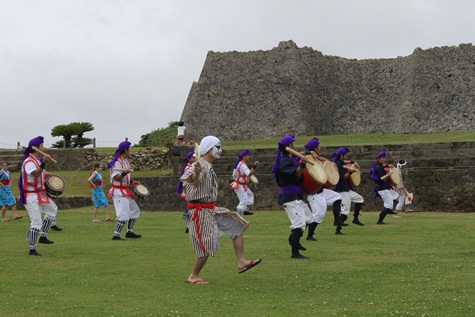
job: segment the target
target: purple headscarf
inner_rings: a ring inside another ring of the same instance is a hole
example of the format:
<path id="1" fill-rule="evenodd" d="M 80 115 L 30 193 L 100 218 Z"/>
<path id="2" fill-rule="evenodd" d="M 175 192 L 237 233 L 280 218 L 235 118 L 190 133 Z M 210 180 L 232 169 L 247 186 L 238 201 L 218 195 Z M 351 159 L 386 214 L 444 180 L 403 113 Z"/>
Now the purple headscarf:
<path id="1" fill-rule="evenodd" d="M 121 154 L 122 151 L 122 153 L 126 150 L 130 148 L 131 143 L 127 141 L 124 141 L 120 143 L 116 151 L 115 150 L 115 155 L 113 159 L 109 162 L 107 166 L 109 169 L 112 168 L 115 163 L 118 159 Z"/>
<path id="2" fill-rule="evenodd" d="M 249 155 L 249 150 L 245 150 L 243 151 L 238 155 L 238 159 L 235 163 L 233 167 L 233 170 L 236 169 L 239 164 L 239 163 L 243 158 L 244 156 Z"/>
<path id="3" fill-rule="evenodd" d="M 194 156 L 194 152 L 192 151 L 190 152 L 188 152 L 188 153 L 184 159 L 185 163 L 186 162 L 183 166 L 181 173 L 182 176 L 189 162 L 190 158 Z M 180 180 L 177 185 L 176 192 L 180 194 L 184 193 L 183 192 L 183 184 Z"/>
<path id="4" fill-rule="evenodd" d="M 376 158 L 376 162 L 373 165 L 370 171 L 371 178 L 377 181 L 380 180 L 378 176 L 376 175 L 375 170 L 376 166 L 379 162 L 377 160 L 383 157 L 386 157 L 386 152 L 383 151 L 378 154 Z M 378 195 L 380 199 L 380 197 L 378 194 L 377 197 Z"/>
<path id="5" fill-rule="evenodd" d="M 24 160 L 28 157 L 31 152 L 32 154 L 32 148 L 33 146 L 37 147 L 43 143 L 44 143 L 44 137 L 42 136 L 37 136 L 37 137 L 30 140 L 27 149 L 26 147 L 22 153 L 24 154 L 24 156 L 23 160 Z"/>
<path id="6" fill-rule="evenodd" d="M 319 142 L 318 138 L 311 138 L 313 139 L 309 140 L 305 146 L 304 146 L 307 151 L 311 151 L 315 148 L 319 146 L 320 142 Z"/>
<path id="7" fill-rule="evenodd" d="M 280 163 L 281 155 L 281 151 L 287 146 L 296 141 L 294 135 L 290 134 L 289 134 L 285 136 L 278 142 L 279 147 L 278 147 L 276 155 L 275 162 L 272 168 L 272 171 L 275 176 L 277 176 L 279 163 Z"/>
<path id="8" fill-rule="evenodd" d="M 23 153 L 24 155 L 23 161 L 27 158 L 28 158 L 29 154 L 33 151 L 32 147 L 37 147 L 44 143 L 44 137 L 40 136 L 37 136 L 29 141 L 28 147 L 24 149 Z M 23 173 L 20 173 L 20 175 L 18 179 L 19 195 L 19 203 L 24 204 L 26 204 L 26 199 L 23 186 Z"/>
<path id="9" fill-rule="evenodd" d="M 333 162 L 336 162 L 337 158 L 338 160 L 341 155 L 346 155 L 349 151 L 350 150 L 346 147 L 341 147 L 333 154 L 332 159 Z"/>

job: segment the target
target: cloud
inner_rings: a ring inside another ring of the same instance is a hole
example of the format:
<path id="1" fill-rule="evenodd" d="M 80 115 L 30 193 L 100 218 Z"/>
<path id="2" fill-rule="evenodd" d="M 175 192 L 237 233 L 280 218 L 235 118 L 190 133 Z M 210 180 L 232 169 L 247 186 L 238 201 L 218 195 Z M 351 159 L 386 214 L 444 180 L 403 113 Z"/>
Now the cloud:
<path id="1" fill-rule="evenodd" d="M 435 0 L 415 1 L 348 1 L 317 1 L 251 0 L 231 1 L 206 0 L 200 1 L 117 0 L 63 1 L 58 0 L 18 1 L 0 0 L 0 89 L 3 122 L 0 128 L 0 148 L 14 148 L 18 140 L 23 144 L 36 135 L 44 135 L 46 147 L 60 139 L 50 137 L 51 130 L 55 125 L 79 121 L 92 122 L 96 131 L 86 133 L 86 137 L 96 137 L 98 146 L 115 146 L 127 136 L 134 144 L 139 141 L 141 135 L 156 129 L 166 127 L 169 122 L 179 120 L 192 83 L 198 80 L 207 52 L 268 50 L 277 46 L 279 42 L 292 39 L 299 47 L 308 46 L 325 54 L 351 58 L 388 58 L 410 55 L 416 47 L 426 48 L 471 42 L 475 34 L 472 26 L 475 13 L 475 4 L 471 1 L 457 1 L 457 6 L 450 1 Z"/>

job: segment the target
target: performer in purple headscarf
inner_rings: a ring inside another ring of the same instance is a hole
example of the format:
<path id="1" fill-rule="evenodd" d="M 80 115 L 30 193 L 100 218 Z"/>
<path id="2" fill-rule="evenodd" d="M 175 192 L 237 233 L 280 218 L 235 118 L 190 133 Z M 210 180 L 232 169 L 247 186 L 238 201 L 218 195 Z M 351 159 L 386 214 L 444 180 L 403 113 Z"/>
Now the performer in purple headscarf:
<path id="1" fill-rule="evenodd" d="M 286 146 L 294 150 L 295 137 L 290 134 L 285 136 L 279 141 L 274 165 L 272 169 L 278 185 L 280 189 L 278 204 L 283 206 L 291 223 L 291 232 L 289 238 L 292 253 L 291 258 L 300 259 L 307 259 L 305 255 L 300 254 L 299 250 L 307 250 L 301 245 L 300 240 L 307 225 L 311 220 L 312 214 L 308 206 L 303 200 L 301 186 L 303 179 L 302 174 L 308 161 L 306 157 L 302 159 L 300 163 L 286 150 Z"/>
<path id="2" fill-rule="evenodd" d="M 44 150 L 43 145 L 44 139 L 41 135 L 30 140 L 28 146 L 23 152 L 24 156 L 24 160 L 22 164 L 20 176 L 18 183 L 20 191 L 20 198 L 19 202 L 25 206 L 31 221 L 30 227 L 26 237 L 29 247 L 29 254 L 33 256 L 41 256 L 36 250 L 37 238 L 40 233 L 39 243 L 46 244 L 51 244 L 55 243 L 47 238 L 48 231 L 55 222 L 58 209 L 55 203 L 47 196 L 45 186 L 46 179 L 48 174 L 45 169 L 47 163 L 52 161 L 51 155 L 45 154 L 40 161 L 41 154 L 33 149 L 35 146 L 40 152 Z M 45 215 L 42 221 L 41 217 L 43 212 Z"/>
<path id="3" fill-rule="evenodd" d="M 233 177 L 234 181 L 230 184 L 230 188 L 234 189 L 235 192 L 239 200 L 239 204 L 237 207 L 237 212 L 241 215 L 253 215 L 253 213 L 249 211 L 249 206 L 254 205 L 254 195 L 250 188 L 247 185 L 251 176 L 255 173 L 256 169 L 259 164 L 259 161 L 255 161 L 253 166 L 250 170 L 247 165 L 250 161 L 249 150 L 244 150 L 238 155 L 238 159 L 235 163 L 233 167 Z"/>
<path id="4" fill-rule="evenodd" d="M 180 177 L 182 176 L 187 169 L 189 169 L 196 159 L 196 157 L 193 151 L 187 153 L 186 157 L 184 159 L 185 163 L 182 169 L 182 171 Z M 184 187 L 183 181 L 179 180 L 176 191 L 180 196 L 181 198 L 186 199 L 186 184 Z M 186 220 L 188 219 L 188 211 L 185 203 L 185 209 L 182 218 Z M 185 233 L 188 233 L 189 229 L 188 230 L 188 226 L 186 226 Z"/>
<path id="5" fill-rule="evenodd" d="M 352 189 L 345 178 L 347 171 L 354 172 L 351 168 L 346 165 L 346 163 L 355 164 L 359 168 L 360 168 L 357 162 L 348 160 L 348 155 L 349 149 L 346 147 L 341 147 L 333 155 L 333 162 L 335 162 L 338 168 L 339 176 L 339 180 L 334 190 L 342 195 L 341 213 L 337 223 L 337 228 L 335 234 L 342 234 L 341 229 L 345 221 L 349 215 L 352 202 L 355 203 L 354 212 L 354 218 L 352 223 L 362 226 L 365 225 L 359 221 L 360 210 L 364 202 L 364 198 Z"/>
<path id="6" fill-rule="evenodd" d="M 329 188 L 323 187 L 315 193 L 307 195 L 307 200 L 312 211 L 312 219 L 308 226 L 307 240 L 312 241 L 317 241 L 317 239 L 313 236 L 317 227 L 323 220 L 326 214 L 327 206 L 333 206 L 333 214 L 335 215 L 337 220 L 341 211 L 341 206 L 342 196 L 338 193 Z M 320 143 L 318 138 L 311 138 L 305 145 L 306 153 L 311 154 L 314 158 L 319 160 L 323 163 L 327 160 L 329 165 L 334 163 L 319 155 L 320 151 Z"/>
<path id="7" fill-rule="evenodd" d="M 394 207 L 394 203 L 399 197 L 398 193 L 392 189 L 389 184 L 389 178 L 392 172 L 386 172 L 385 167 L 395 167 L 391 164 L 387 164 L 386 152 L 381 152 L 376 156 L 376 161 L 371 170 L 370 174 L 374 181 L 376 185 L 374 191 L 376 192 L 375 199 L 382 198 L 384 203 L 384 208 L 380 214 L 377 224 L 387 224 L 383 221 L 387 214 L 396 214 L 393 209 Z"/>
<path id="8" fill-rule="evenodd" d="M 140 215 L 140 210 L 129 187 L 133 187 L 139 184 L 139 182 L 132 179 L 130 175 L 131 169 L 128 159 L 130 152 L 130 142 L 126 141 L 120 143 L 116 151 L 113 159 L 109 162 L 108 167 L 110 170 L 110 179 L 112 187 L 109 191 L 109 196 L 112 197 L 117 217 L 116 226 L 112 240 L 123 240 L 120 236 L 121 231 L 125 224 L 128 223 L 127 227 L 126 238 L 140 238 L 141 235 L 134 233 L 134 227 L 136 222 Z"/>

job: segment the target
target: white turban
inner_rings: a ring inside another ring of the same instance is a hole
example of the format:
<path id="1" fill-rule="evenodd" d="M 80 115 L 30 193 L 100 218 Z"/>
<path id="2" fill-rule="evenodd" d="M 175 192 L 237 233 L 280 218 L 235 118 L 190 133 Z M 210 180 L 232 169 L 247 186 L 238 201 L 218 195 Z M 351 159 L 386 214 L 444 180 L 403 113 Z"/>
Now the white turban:
<path id="1" fill-rule="evenodd" d="M 199 149 L 200 155 L 204 155 L 211 149 L 221 141 L 216 137 L 212 136 L 205 136 L 201 141 Z"/>

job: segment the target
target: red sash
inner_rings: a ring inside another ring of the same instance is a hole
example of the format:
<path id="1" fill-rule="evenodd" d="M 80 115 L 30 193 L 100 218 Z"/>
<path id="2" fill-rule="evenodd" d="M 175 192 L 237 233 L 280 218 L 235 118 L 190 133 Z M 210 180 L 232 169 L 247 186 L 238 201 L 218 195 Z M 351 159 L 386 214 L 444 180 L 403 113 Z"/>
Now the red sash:
<path id="1" fill-rule="evenodd" d="M 2 180 L 1 183 L 6 186 L 10 184 L 10 180 Z"/>
<path id="2" fill-rule="evenodd" d="M 187 207 L 187 209 L 195 209 L 191 218 L 191 221 L 194 221 L 197 233 L 198 239 L 201 247 L 205 252 L 206 250 L 204 244 L 201 238 L 201 232 L 199 222 L 199 211 L 203 209 L 203 208 L 208 209 L 214 209 L 216 205 L 216 203 L 194 203 L 188 202 Z"/>
<path id="3" fill-rule="evenodd" d="M 112 185 L 111 190 L 110 188 L 109 193 L 111 193 L 116 189 L 121 191 L 123 197 L 132 197 L 130 198 L 135 199 L 135 197 L 132 193 L 128 187 L 116 186 Z M 112 196 L 111 194 L 108 196 Z"/>

